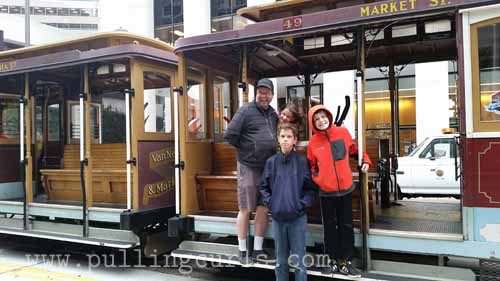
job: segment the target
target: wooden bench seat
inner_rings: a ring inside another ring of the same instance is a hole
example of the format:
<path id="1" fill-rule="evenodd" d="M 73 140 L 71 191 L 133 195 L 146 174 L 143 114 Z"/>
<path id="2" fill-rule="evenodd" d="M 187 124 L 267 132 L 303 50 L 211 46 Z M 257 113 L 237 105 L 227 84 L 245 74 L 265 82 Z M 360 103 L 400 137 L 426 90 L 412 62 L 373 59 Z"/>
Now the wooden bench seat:
<path id="1" fill-rule="evenodd" d="M 104 203 L 125 204 L 126 200 L 126 183 L 125 144 L 93 144 L 91 148 L 91 153 L 93 161 L 92 180 L 93 198 L 93 202 L 98 203 Z M 48 169 L 40 170 L 42 178 L 42 183 L 49 200 L 56 201 L 82 201 L 82 195 L 80 180 L 79 145 L 65 145 L 63 163 L 63 169 Z"/>
<path id="2" fill-rule="evenodd" d="M 231 211 L 238 212 L 237 191 L 236 154 L 235 149 L 227 144 L 218 143 L 213 145 L 213 170 L 211 174 L 207 175 L 196 175 L 198 195 L 198 200 L 201 211 Z M 308 210 L 308 215 L 310 223 L 321 223 L 321 213 L 319 209 L 319 200 L 316 200 L 315 205 Z M 355 222 L 360 220 L 360 203 L 359 190 L 356 189 L 353 193 L 353 219 Z M 370 215 L 370 221 L 375 221 L 373 188 L 373 184 L 370 183 L 369 201 Z"/>

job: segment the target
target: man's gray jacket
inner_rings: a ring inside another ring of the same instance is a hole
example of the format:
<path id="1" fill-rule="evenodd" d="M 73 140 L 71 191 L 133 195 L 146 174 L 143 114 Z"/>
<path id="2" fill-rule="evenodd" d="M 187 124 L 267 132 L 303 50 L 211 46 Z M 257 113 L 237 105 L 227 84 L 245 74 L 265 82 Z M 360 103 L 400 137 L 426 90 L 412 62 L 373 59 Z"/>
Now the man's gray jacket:
<path id="1" fill-rule="evenodd" d="M 229 124 L 224 135 L 224 140 L 228 142 L 232 145 L 237 148 L 238 154 L 238 161 L 247 166 L 257 168 L 263 168 L 267 159 L 276 153 L 277 143 L 276 133 L 278 117 L 276 112 L 270 105 L 266 111 L 258 107 L 255 101 L 243 106 L 239 109 Z"/>

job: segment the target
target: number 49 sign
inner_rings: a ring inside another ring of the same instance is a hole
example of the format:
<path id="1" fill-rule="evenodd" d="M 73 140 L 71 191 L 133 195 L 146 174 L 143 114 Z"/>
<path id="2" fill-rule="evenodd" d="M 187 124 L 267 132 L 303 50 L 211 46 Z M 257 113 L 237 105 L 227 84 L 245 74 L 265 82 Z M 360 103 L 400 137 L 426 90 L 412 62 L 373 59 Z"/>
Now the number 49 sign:
<path id="1" fill-rule="evenodd" d="M 288 30 L 292 29 L 301 28 L 303 24 L 303 20 L 301 16 L 294 16 L 296 17 L 285 18 L 283 21 L 283 30 Z"/>

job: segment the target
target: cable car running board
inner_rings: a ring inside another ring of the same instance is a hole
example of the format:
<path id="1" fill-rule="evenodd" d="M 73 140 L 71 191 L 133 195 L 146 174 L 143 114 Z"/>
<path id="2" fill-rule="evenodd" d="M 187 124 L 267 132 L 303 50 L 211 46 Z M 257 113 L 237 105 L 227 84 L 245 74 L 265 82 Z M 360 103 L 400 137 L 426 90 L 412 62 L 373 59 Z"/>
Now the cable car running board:
<path id="1" fill-rule="evenodd" d="M 362 277 L 352 277 L 339 274 L 327 275 L 322 273 L 320 267 L 313 267 L 308 269 L 308 275 L 316 276 L 329 277 L 334 279 L 345 280 L 376 281 L 374 280 L 387 281 L 421 281 L 438 280 L 443 281 L 470 280 L 474 280 L 472 272 L 469 274 L 464 269 L 460 269 L 448 267 L 442 267 L 401 263 L 384 261 L 376 261 L 371 265 L 375 268 L 367 273 L 364 273 Z M 265 263 L 258 262 L 248 265 L 241 265 L 238 259 L 238 249 L 237 245 L 194 241 L 184 241 L 179 246 L 179 248 L 171 252 L 171 256 L 183 259 L 189 259 L 207 262 L 211 262 L 213 267 L 229 267 L 240 266 L 274 270 L 275 266 L 273 262 Z M 435 271 L 438 267 L 440 276 L 424 277 L 424 274 L 404 272 L 404 267 L 411 268 L 423 267 L 424 270 Z M 394 272 L 389 272 L 383 269 L 394 269 Z M 401 272 L 396 272 L 398 268 L 402 268 Z"/>
<path id="2" fill-rule="evenodd" d="M 0 218 L 0 234 L 14 235 L 52 240 L 91 245 L 115 248 L 126 249 L 135 247 L 140 244 L 140 239 L 132 231 L 116 229 L 109 229 L 94 227 L 88 227 L 89 237 L 82 237 L 82 225 L 73 224 L 57 223 L 45 221 L 30 221 L 29 230 L 24 230 L 22 226 L 22 219 L 10 218 Z"/>

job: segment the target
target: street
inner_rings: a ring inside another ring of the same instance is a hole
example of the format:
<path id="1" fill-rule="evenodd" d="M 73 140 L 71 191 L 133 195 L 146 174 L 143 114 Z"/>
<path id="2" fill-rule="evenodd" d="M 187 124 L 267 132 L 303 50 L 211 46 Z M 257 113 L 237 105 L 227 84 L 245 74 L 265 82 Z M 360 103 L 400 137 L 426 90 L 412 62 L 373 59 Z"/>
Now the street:
<path id="1" fill-rule="evenodd" d="M 200 280 L 274 280 L 274 272 L 269 270 L 247 269 L 239 267 L 226 267 L 222 265 L 208 264 L 202 261 L 193 261 L 174 259 L 168 256 L 160 256 L 156 259 L 144 259 L 138 256 L 130 257 L 121 250 L 112 251 L 108 249 L 84 246 L 51 241 L 0 235 L 0 280 L 5 281 L 13 280 L 18 281 L 108 281 L 121 280 L 119 281 L 146 280 L 150 281 L 163 280 L 195 281 Z"/>

